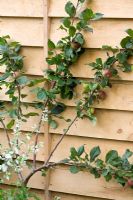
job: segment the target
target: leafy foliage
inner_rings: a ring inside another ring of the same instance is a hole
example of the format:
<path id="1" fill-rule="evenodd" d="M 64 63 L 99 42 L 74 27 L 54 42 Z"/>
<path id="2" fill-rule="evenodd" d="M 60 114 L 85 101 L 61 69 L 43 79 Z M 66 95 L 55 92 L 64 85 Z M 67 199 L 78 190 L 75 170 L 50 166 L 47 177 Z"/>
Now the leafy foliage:
<path id="1" fill-rule="evenodd" d="M 6 189 L 8 190 L 1 189 L 0 192 L 0 199 L 3 200 L 29 200 L 31 198 L 34 200 L 40 200 L 36 195 L 30 192 L 28 188 L 27 188 L 21 187 L 23 188 L 11 189 Z"/>
<path id="2" fill-rule="evenodd" d="M 95 62 L 89 64 L 89 66 L 91 66 L 95 73 L 94 74 L 94 80 L 92 81 L 83 81 L 83 88 L 84 98 L 79 101 L 77 105 L 77 113 L 78 117 L 83 118 L 85 117 L 90 119 L 95 125 L 96 122 L 95 110 L 93 107 L 94 103 L 99 103 L 99 101 L 101 101 L 105 100 L 107 96 L 106 92 L 106 88 L 112 88 L 112 85 L 110 80 L 113 78 L 118 78 L 119 76 L 119 72 L 120 70 L 124 72 L 131 72 L 132 70 L 132 64 L 129 63 L 129 59 L 133 56 L 133 47 L 129 49 L 125 46 L 122 45 L 125 40 L 125 38 L 119 43 L 125 48 L 123 49 L 116 49 L 106 45 L 102 47 L 107 51 L 107 58 L 104 62 L 101 58 L 97 58 Z M 130 35 L 126 37 L 130 37 L 131 40 L 132 34 L 132 30 L 130 29 L 126 32 Z"/>
<path id="3" fill-rule="evenodd" d="M 86 152 L 83 146 L 82 146 L 78 148 L 82 149 L 82 153 L 78 156 L 78 149 L 77 150 L 73 147 L 70 152 L 70 156 L 68 160 L 69 166 L 71 163 L 70 172 L 76 174 L 80 171 L 88 171 L 96 177 L 94 178 L 100 178 L 101 176 L 104 177 L 107 182 L 111 180 L 111 179 L 115 179 L 116 181 L 117 182 L 123 186 L 127 185 L 133 188 L 133 165 L 132 161 L 130 164 L 129 158 L 131 158 L 133 154 L 133 152 L 128 149 L 125 152 L 121 157 L 116 150 L 110 150 L 105 156 L 105 160 L 102 160 L 98 157 L 102 154 L 101 153 L 100 147 L 97 146 L 91 149 L 89 154 Z"/>

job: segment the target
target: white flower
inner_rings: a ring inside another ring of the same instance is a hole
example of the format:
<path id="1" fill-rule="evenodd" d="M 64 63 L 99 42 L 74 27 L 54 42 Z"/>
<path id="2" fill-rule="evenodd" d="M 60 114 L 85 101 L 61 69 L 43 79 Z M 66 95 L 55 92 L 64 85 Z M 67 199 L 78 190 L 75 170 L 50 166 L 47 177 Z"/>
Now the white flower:
<path id="1" fill-rule="evenodd" d="M 4 172 L 6 172 L 8 168 L 7 165 L 3 164 L 1 166 L 1 170 Z"/>

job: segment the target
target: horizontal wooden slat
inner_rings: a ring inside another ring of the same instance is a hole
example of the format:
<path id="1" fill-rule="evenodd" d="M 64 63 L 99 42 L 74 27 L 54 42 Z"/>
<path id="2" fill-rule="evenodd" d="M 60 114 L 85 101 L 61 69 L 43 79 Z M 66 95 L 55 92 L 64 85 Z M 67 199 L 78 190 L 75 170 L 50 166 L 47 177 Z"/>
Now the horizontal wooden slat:
<path id="1" fill-rule="evenodd" d="M 119 46 L 119 44 L 122 38 L 126 36 L 125 31 L 126 30 L 130 28 L 133 29 L 133 20 L 129 19 L 123 19 L 125 20 L 119 19 L 101 19 L 103 20 L 93 22 L 92 25 L 94 29 L 94 34 L 86 32 L 84 33 L 85 39 L 86 42 L 85 47 L 90 48 L 101 48 L 103 44 L 104 45 Z M 57 42 L 62 36 L 66 34 L 65 31 L 59 30 L 60 24 L 60 19 L 58 18 L 52 18 L 51 23 L 51 27 L 50 36 L 53 41 Z"/>
<path id="2" fill-rule="evenodd" d="M 105 89 L 105 91 L 107 94 L 107 96 L 105 100 L 104 101 L 100 101 L 100 103 L 95 103 L 94 107 L 107 109 L 120 110 L 133 111 L 133 95 L 132 97 L 133 89 L 132 84 L 127 83 L 123 84 L 119 83 L 114 83 L 113 82 L 111 90 L 110 88 Z M 83 98 L 82 93 L 83 90 L 82 85 L 78 85 L 75 91 L 76 92 L 76 96 L 71 100 L 63 100 L 59 97 L 57 97 L 57 101 L 63 101 L 66 105 L 71 106 L 75 106 L 78 100 Z M 37 100 L 36 96 L 32 91 L 31 93 L 31 88 L 25 87 L 22 92 L 24 93 L 22 94 L 28 94 L 28 96 L 22 101 L 30 103 Z M 4 89 L 1 91 L 0 98 L 2 100 L 9 100 L 6 94 L 5 96 L 6 89 Z"/>
<path id="3" fill-rule="evenodd" d="M 107 200 L 109 199 L 105 199 L 104 197 L 104 199 L 92 197 L 87 197 L 83 196 L 79 195 L 81 196 L 77 195 L 74 195 L 62 193 L 56 192 L 52 192 L 52 197 L 53 199 L 51 200 L 54 200 L 55 195 L 56 196 L 61 198 L 61 200 L 76 200 L 74 199 L 79 200 Z"/>
<path id="4" fill-rule="evenodd" d="M 18 41 L 23 45 L 26 46 L 43 46 L 43 21 L 42 19 L 26 18 L 10 18 L 0 17 L 0 35 L 10 35 L 11 39 Z"/>
<path id="5" fill-rule="evenodd" d="M 68 135 L 72 135 L 77 136 L 95 138 L 101 138 L 118 140 L 133 141 L 133 128 L 132 130 L 133 124 L 133 116 L 132 112 L 105 110 L 97 109 L 96 112 L 97 122 L 95 126 L 88 120 L 90 119 L 78 119 L 74 125 L 73 125 L 68 133 Z M 61 121 L 56 119 L 59 125 L 57 129 L 50 129 L 50 132 L 55 133 L 62 133 L 62 130 L 66 128 L 69 124 L 67 123 L 62 120 Z M 75 108 L 69 108 L 64 112 L 63 116 L 67 119 L 72 119 L 76 116 L 76 112 Z"/>
<path id="6" fill-rule="evenodd" d="M 86 49 L 85 53 L 81 55 L 81 56 L 77 62 L 71 67 L 71 71 L 75 77 L 89 78 L 93 78 L 94 71 L 92 69 L 89 65 L 89 63 L 95 62 L 96 58 L 102 58 L 104 62 L 107 58 L 107 56 L 106 51 L 89 49 Z M 132 81 L 133 79 L 133 72 L 127 73 L 125 73 L 120 70 L 119 71 L 119 76 L 118 80 L 125 80 Z M 129 62 L 129 63 L 133 63 L 133 57 Z M 111 52 L 110 55 L 111 57 Z"/>
<path id="7" fill-rule="evenodd" d="M 8 17 L 12 16 L 19 17 L 17 16 L 26 17 L 43 17 L 43 0 L 37 0 L 33 2 L 32 0 L 8 0 L 4 1 L 6 0 L 1 0 L 0 5 L 1 3 L 0 10 L 0 16 L 10 16 Z"/>
<path id="8" fill-rule="evenodd" d="M 114 83 L 113 85 L 112 83 L 112 87 L 111 89 L 109 88 L 105 90 L 107 94 L 107 98 L 103 101 L 101 101 L 98 105 L 98 103 L 94 105 L 98 108 L 114 109 L 119 110 L 126 110 L 133 111 L 133 95 L 132 97 L 133 89 L 132 84 L 127 83 L 127 84 Z M 81 98 L 82 100 L 82 86 L 77 86 L 76 90 L 77 96 L 72 100 L 64 100 L 63 102 L 68 105 L 71 106 L 75 106 L 76 104 L 74 103 L 78 101 L 77 100 Z M 59 100 L 61 100 L 60 97 Z"/>
<path id="9" fill-rule="evenodd" d="M 51 177 L 50 186 L 50 190 L 59 192 L 59 191 L 64 193 L 75 194 L 80 195 L 97 197 L 101 198 L 119 200 L 123 200 L 127 199 L 128 200 L 132 200 L 132 189 L 128 188 L 124 188 L 114 181 L 109 182 L 109 183 L 104 180 L 103 178 L 99 179 L 95 179 L 92 174 L 91 176 L 88 172 L 81 172 L 77 174 L 72 174 L 66 169 L 55 169 L 57 170 L 52 170 Z"/>
<path id="10" fill-rule="evenodd" d="M 100 12 L 104 14 L 104 17 L 109 18 L 133 18 L 132 9 L 133 11 L 133 5 L 132 0 L 113 0 L 110 2 L 103 0 L 94 0 L 92 1 L 88 1 L 86 2 L 84 7 L 93 8 L 91 9 L 95 12 Z M 57 0 L 59 1 L 54 0 L 50 0 L 50 3 L 49 16 L 55 17 L 66 16 L 66 14 L 64 10 L 64 7 L 67 1 L 68 0 Z M 75 6 L 78 0 L 72 0 Z"/>
<path id="11" fill-rule="evenodd" d="M 59 161 L 69 157 L 70 153 L 70 148 L 73 147 L 77 148 L 83 145 L 85 145 L 86 152 L 89 152 L 93 147 L 98 146 L 100 147 L 102 153 L 101 154 L 99 158 L 100 158 L 104 159 L 107 152 L 112 149 L 115 150 L 116 150 L 122 155 L 123 155 L 126 149 L 131 149 L 129 150 L 133 151 L 133 147 L 132 142 L 117 141 L 113 140 L 108 140 L 102 139 L 79 137 L 68 135 L 66 136 L 65 136 L 62 142 L 58 147 L 55 153 L 54 153 L 52 158 L 51 161 L 59 162 Z M 60 135 L 52 134 L 52 142 L 51 148 L 52 150 L 55 145 L 59 140 L 60 139 Z M 64 147 L 66 148 L 63 148 Z"/>
<path id="12" fill-rule="evenodd" d="M 44 52 L 43 48 L 27 47 L 23 47 L 22 50 L 22 54 L 24 57 L 24 70 L 26 74 L 35 75 L 41 75 L 45 74 L 42 72 L 46 69 L 44 65 Z"/>

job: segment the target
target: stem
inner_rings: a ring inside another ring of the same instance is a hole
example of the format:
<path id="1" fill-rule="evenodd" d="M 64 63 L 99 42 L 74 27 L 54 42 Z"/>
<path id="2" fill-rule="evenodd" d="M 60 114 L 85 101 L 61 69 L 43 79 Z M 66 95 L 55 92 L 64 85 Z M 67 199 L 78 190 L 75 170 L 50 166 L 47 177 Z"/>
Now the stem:
<path id="1" fill-rule="evenodd" d="M 65 136 L 68 132 L 77 119 L 78 118 L 77 114 L 76 116 L 73 120 L 68 127 L 64 132 L 55 146 L 51 152 L 45 164 L 46 165 L 47 165 L 54 153 L 64 138 Z"/>
<path id="2" fill-rule="evenodd" d="M 18 95 L 18 119 L 21 119 L 21 89 L 19 84 L 16 79 L 17 77 L 15 72 L 14 71 L 15 81 L 17 87 Z"/>
<path id="3" fill-rule="evenodd" d="M 64 132 L 59 140 L 53 149 L 48 158 L 42 167 L 38 168 L 36 168 L 36 148 L 35 148 L 38 143 L 39 134 L 42 122 L 43 111 L 39 122 L 39 124 L 37 130 L 35 133 L 36 133 L 35 143 L 34 146 L 33 161 L 33 170 L 26 178 L 24 182 L 24 183 L 26 186 L 29 180 L 32 176 L 33 175 L 38 171 L 42 170 L 40 169 L 45 169 L 46 167 L 48 168 L 47 166 L 52 156 L 62 141 L 67 133 L 68 133 L 69 130 L 78 117 L 76 114 L 76 116 L 73 121 L 72 121 L 68 127 Z M 77 10 L 77 9 L 80 3 L 80 0 L 78 0 L 77 3 L 76 8 L 76 12 Z M 71 21 L 72 25 L 73 25 L 75 18 L 76 14 L 75 12 L 75 16 L 72 19 L 72 23 Z M 55 80 L 52 85 L 52 88 L 54 88 L 56 83 Z M 49 99 L 47 99 L 45 103 L 45 107 L 47 106 L 48 102 Z"/>
<path id="4" fill-rule="evenodd" d="M 12 148 L 10 139 L 9 134 L 4 123 L 3 119 L 0 119 L 0 121 L 2 125 L 5 132 L 5 136 L 6 135 L 9 147 Z"/>
<path id="5" fill-rule="evenodd" d="M 33 169 L 36 169 L 36 155 L 37 157 L 36 152 L 36 147 L 38 143 L 39 135 L 40 130 L 41 128 L 43 117 L 43 111 L 44 111 L 43 109 L 38 125 L 37 130 L 34 132 L 32 133 L 36 133 L 35 141 L 34 145 L 33 160 Z M 54 81 L 52 84 L 50 89 L 53 89 L 55 86 L 56 82 Z M 44 109 L 48 104 L 49 99 L 47 99 L 44 104 Z"/>
<path id="6" fill-rule="evenodd" d="M 0 121 L 2 125 L 6 135 L 9 147 L 12 149 L 11 141 L 9 135 L 9 134 L 4 123 L 3 119 L 0 119 Z M 25 181 L 24 180 L 21 172 L 18 172 L 18 176 L 21 182 Z"/>
<path id="7" fill-rule="evenodd" d="M 80 1 L 78 0 L 75 8 L 76 10 L 76 12 L 73 18 L 72 19 L 72 26 L 74 23 L 77 12 L 78 7 L 80 3 Z"/>
<path id="8" fill-rule="evenodd" d="M 33 172 L 32 170 L 26 178 L 25 178 L 24 182 L 23 182 L 25 186 L 29 183 L 28 182 L 33 175 L 37 172 L 42 170 L 43 169 L 49 169 L 47 168 L 51 167 L 50 163 L 49 162 L 54 153 L 64 138 L 65 136 L 68 132 L 76 120 L 77 120 L 78 116 L 76 114 L 76 116 L 65 131 L 64 132 L 55 146 L 51 152 L 48 158 L 44 164 L 44 165 L 41 166 L 41 167 L 34 169 L 33 168 Z M 54 163 L 54 165 L 51 166 L 54 166 L 58 164 L 56 163 Z"/>

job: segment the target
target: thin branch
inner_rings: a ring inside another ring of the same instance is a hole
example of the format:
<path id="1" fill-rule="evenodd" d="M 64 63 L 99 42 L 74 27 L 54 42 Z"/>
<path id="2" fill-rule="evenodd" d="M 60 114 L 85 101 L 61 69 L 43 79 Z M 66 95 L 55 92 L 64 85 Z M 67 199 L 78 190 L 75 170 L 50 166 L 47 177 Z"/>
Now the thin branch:
<path id="1" fill-rule="evenodd" d="M 12 148 L 10 139 L 9 134 L 6 127 L 4 122 L 3 119 L 0 119 L 0 121 L 2 125 L 5 132 L 5 136 L 6 135 L 9 147 Z"/>
<path id="2" fill-rule="evenodd" d="M 33 159 L 33 169 L 36 169 L 36 155 L 37 157 L 36 152 L 36 147 L 38 143 L 39 135 L 39 134 L 41 127 L 43 119 L 43 111 L 45 110 L 43 110 L 39 121 L 38 126 L 36 130 L 37 131 L 32 132 L 36 134 L 34 146 Z M 49 100 L 48 98 L 44 103 L 44 109 L 47 107 Z M 53 89 L 55 86 L 56 82 L 54 81 L 52 84 L 50 89 Z"/>
<path id="3" fill-rule="evenodd" d="M 45 165 L 46 167 L 48 163 L 56 150 L 66 135 L 72 126 L 75 122 L 77 120 L 78 116 L 76 114 L 76 116 L 72 121 L 66 130 L 64 130 L 64 132 L 55 146 L 51 152 L 48 158 L 45 163 Z"/>
<path id="4" fill-rule="evenodd" d="M 42 170 L 43 169 L 47 169 L 51 166 L 49 162 L 52 156 L 60 144 L 64 138 L 65 136 L 68 132 L 77 119 L 78 118 L 77 114 L 76 116 L 65 131 L 64 132 L 55 146 L 51 152 L 48 158 L 44 164 L 45 165 L 43 165 L 40 167 L 36 169 L 33 169 L 33 171 L 31 171 L 27 177 L 26 177 L 24 181 L 24 185 L 26 186 L 30 178 L 37 172 Z M 56 163 L 54 163 L 54 166 L 58 164 Z"/>

